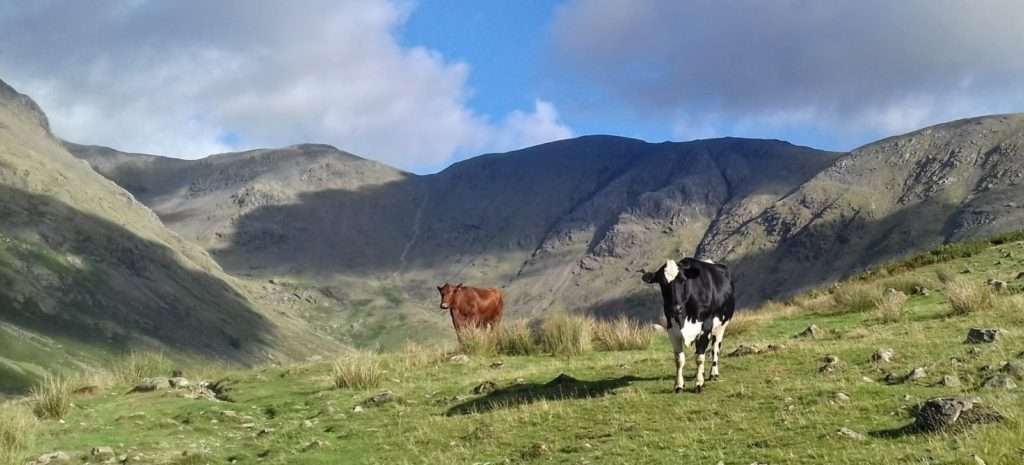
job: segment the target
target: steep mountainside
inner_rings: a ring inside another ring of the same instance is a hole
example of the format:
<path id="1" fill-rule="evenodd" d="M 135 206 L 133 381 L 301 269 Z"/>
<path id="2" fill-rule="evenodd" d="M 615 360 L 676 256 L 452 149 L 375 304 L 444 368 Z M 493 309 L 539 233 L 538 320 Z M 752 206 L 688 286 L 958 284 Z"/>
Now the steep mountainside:
<path id="1" fill-rule="evenodd" d="M 711 229 L 698 251 L 725 260 L 735 265 L 741 282 L 758 296 L 771 296 L 778 292 L 830 281 L 878 262 L 945 243 L 985 237 L 1024 227 L 1024 115 L 1015 114 L 961 120 L 886 139 L 855 150 L 746 223 L 731 225 L 721 224 Z"/>
<path id="2" fill-rule="evenodd" d="M 170 227 L 205 246 L 229 272 L 337 285 L 354 293 L 367 283 L 390 288 L 406 310 L 427 314 L 436 304 L 433 286 L 445 280 L 505 288 L 510 314 L 521 316 L 557 309 L 653 317 L 654 291 L 640 285 L 635 271 L 669 257 L 696 255 L 731 264 L 736 272 L 741 304 L 749 305 L 854 273 L 868 266 L 943 243 L 991 235 L 1021 227 L 1024 162 L 1024 115 L 1001 115 L 957 121 L 873 143 L 847 154 L 825 152 L 777 141 L 729 138 L 658 144 L 611 136 L 590 136 L 466 160 L 432 176 L 412 176 L 322 145 L 217 155 L 197 162 L 124 154 L 108 149 L 70 145 L 70 149 L 154 208 Z"/>
<path id="3" fill-rule="evenodd" d="M 17 388 L 53 365 L 84 363 L 116 352 L 147 347 L 179 354 L 244 362 L 263 361 L 275 355 L 302 354 L 304 345 L 320 343 L 303 321 L 271 312 L 254 302 L 255 287 L 226 275 L 206 251 L 165 228 L 156 215 L 127 192 L 69 154 L 50 133 L 45 116 L 31 100 L 0 81 L 0 299 L 0 386 L 0 390 Z"/>

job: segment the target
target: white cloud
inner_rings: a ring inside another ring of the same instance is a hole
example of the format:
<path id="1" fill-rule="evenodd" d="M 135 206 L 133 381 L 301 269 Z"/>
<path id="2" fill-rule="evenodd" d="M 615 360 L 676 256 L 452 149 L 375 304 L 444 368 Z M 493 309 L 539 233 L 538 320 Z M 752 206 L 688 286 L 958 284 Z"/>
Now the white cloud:
<path id="1" fill-rule="evenodd" d="M 844 0 L 828 1 L 784 0 L 776 1 L 742 0 L 727 2 L 659 0 L 628 2 L 610 0 L 572 0 L 559 9 L 554 26 L 556 55 L 565 72 L 594 85 L 632 113 L 675 122 L 677 134 L 714 134 L 745 131 L 762 132 L 787 128 L 816 131 L 838 140 L 857 140 L 867 134 L 885 135 L 964 116 L 1024 110 L 1024 8 L 1024 2 L 1013 0 Z"/>
<path id="2" fill-rule="evenodd" d="M 524 113 L 520 111 L 515 111 L 509 114 L 496 129 L 492 144 L 492 150 L 499 151 L 513 150 L 551 141 L 573 137 L 573 131 L 568 127 L 560 122 L 557 111 L 552 103 L 541 100 L 535 100 L 533 113 Z"/>
<path id="3" fill-rule="evenodd" d="M 512 112 L 497 126 L 471 109 L 467 81 L 469 65 L 447 60 L 435 50 L 399 45 L 395 35 L 407 19 L 410 6 L 386 0 L 308 2 L 298 6 L 274 1 L 212 2 L 194 1 L 162 2 L 28 2 L 0 9 L 0 78 L 35 98 L 49 115 L 56 134 L 75 142 L 109 145 L 125 150 L 194 158 L 214 152 L 318 141 L 407 169 L 441 166 L 455 155 L 537 141 L 572 133 L 557 121 L 553 106 L 539 103 L 533 113 Z"/>

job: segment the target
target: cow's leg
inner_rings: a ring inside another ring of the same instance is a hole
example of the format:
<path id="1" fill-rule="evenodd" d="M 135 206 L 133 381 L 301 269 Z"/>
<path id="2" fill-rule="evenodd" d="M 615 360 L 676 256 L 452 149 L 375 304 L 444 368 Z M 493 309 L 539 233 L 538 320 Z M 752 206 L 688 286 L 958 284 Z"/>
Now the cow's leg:
<path id="1" fill-rule="evenodd" d="M 710 376 L 713 381 L 720 377 L 719 366 L 719 358 L 721 350 L 721 346 L 726 326 L 729 323 L 727 322 L 715 328 L 712 333 L 713 340 L 712 345 L 712 364 Z"/>
<path id="2" fill-rule="evenodd" d="M 683 375 L 683 368 L 685 364 L 685 356 L 683 352 L 684 347 L 682 335 L 678 328 L 669 328 L 667 331 L 673 347 L 674 358 L 676 366 L 676 377 L 674 385 L 674 391 L 678 393 L 683 391 L 684 382 Z"/>
<path id="3" fill-rule="evenodd" d="M 696 342 L 697 371 L 696 378 L 696 386 L 695 391 L 699 393 L 703 391 L 705 366 L 705 353 L 710 344 L 710 334 L 701 334 L 698 338 Z"/>

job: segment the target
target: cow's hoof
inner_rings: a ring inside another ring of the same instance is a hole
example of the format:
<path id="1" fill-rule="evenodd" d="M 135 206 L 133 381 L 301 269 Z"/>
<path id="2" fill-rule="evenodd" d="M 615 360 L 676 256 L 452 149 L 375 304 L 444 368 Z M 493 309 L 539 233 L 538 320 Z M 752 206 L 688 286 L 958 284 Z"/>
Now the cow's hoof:
<path id="1" fill-rule="evenodd" d="M 695 393 L 699 394 L 703 392 L 704 388 L 703 385 L 697 385 L 695 388 Z"/>
<path id="2" fill-rule="evenodd" d="M 678 394 L 683 392 L 684 390 L 682 386 L 677 386 L 674 388 L 674 392 Z"/>

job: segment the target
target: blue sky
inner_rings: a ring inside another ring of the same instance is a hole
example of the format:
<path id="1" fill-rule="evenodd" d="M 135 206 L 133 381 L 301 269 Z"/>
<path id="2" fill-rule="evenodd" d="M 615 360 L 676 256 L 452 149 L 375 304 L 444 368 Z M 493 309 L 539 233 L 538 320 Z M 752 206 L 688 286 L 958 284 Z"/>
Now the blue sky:
<path id="1" fill-rule="evenodd" d="M 271 0 L 178 1 L 172 2 L 42 0 L 0 4 L 0 78 L 36 99 L 48 114 L 56 134 L 70 141 L 184 158 L 196 158 L 220 152 L 312 142 L 327 144 L 413 172 L 429 173 L 476 154 L 512 150 L 563 138 L 598 133 L 636 137 L 654 142 L 725 136 L 773 138 L 826 149 L 847 150 L 877 139 L 965 116 L 1024 111 L 1024 2 L 1013 0 L 833 0 L 736 0 L 721 2 L 672 0 L 452 1 L 430 0 L 306 0 L 284 3 Z"/>

